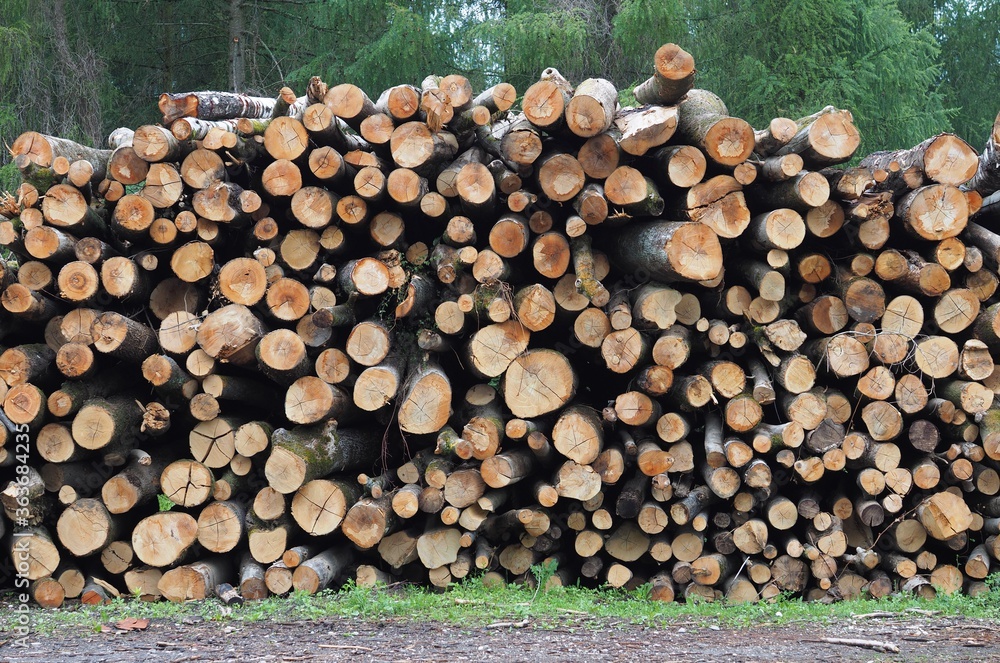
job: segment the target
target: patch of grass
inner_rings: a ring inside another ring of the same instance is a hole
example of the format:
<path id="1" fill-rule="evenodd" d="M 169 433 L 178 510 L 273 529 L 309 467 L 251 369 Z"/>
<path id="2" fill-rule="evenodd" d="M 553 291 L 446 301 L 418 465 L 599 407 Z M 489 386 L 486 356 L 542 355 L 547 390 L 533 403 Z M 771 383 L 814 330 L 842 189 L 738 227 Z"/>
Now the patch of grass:
<path id="1" fill-rule="evenodd" d="M 21 175 L 15 164 L 12 161 L 0 167 L 0 192 L 5 191 L 14 191 L 21 183 Z"/>
<path id="2" fill-rule="evenodd" d="M 313 596 L 298 591 L 285 598 L 274 597 L 230 608 L 215 600 L 177 604 L 166 602 L 148 603 L 129 598 L 117 599 L 107 606 L 70 605 L 58 611 L 35 609 L 31 616 L 34 631 L 43 635 L 72 625 L 88 631 L 131 616 L 178 622 L 185 619 L 238 622 L 285 621 L 329 618 L 388 619 L 443 622 L 468 627 L 480 627 L 496 622 L 531 620 L 537 628 L 553 627 L 571 621 L 578 627 L 605 628 L 620 624 L 665 625 L 678 620 L 703 626 L 716 625 L 740 628 L 801 622 L 820 623 L 848 618 L 858 614 L 879 611 L 899 613 L 900 617 L 920 615 L 911 610 L 933 610 L 949 616 L 960 615 L 973 618 L 1000 619 L 1000 582 L 990 582 L 994 590 L 976 597 L 960 595 L 924 600 L 899 595 L 876 601 L 860 599 L 828 605 L 784 597 L 772 603 L 747 604 L 709 603 L 663 603 L 649 600 L 647 587 L 632 591 L 562 587 L 543 590 L 523 585 L 488 587 L 474 577 L 444 591 L 408 586 L 361 588 L 350 582 L 338 591 L 325 591 Z M 11 610 L 3 610 L 0 616 L 0 632 L 12 628 Z M 552 572 L 541 568 L 534 570 L 542 580 Z"/>
<path id="3" fill-rule="evenodd" d="M 176 504 L 168 497 L 162 493 L 157 495 L 159 511 L 162 512 L 166 511 L 170 511 Z"/>

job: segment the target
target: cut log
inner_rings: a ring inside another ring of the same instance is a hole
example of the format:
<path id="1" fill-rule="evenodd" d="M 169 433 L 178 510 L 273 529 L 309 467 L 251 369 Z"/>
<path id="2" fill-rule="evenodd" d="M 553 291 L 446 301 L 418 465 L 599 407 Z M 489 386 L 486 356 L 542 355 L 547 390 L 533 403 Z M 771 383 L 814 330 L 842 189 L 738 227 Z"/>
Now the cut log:
<path id="1" fill-rule="evenodd" d="M 681 47 L 675 44 L 669 43 L 659 47 L 654 56 L 654 75 L 633 89 L 633 94 L 639 103 L 669 105 L 676 102 L 693 87 L 695 70 L 693 57 Z"/>
<path id="2" fill-rule="evenodd" d="M 364 497 L 350 507 L 341 525 L 342 532 L 350 541 L 363 550 L 372 548 L 378 545 L 381 540 L 394 529 L 397 521 L 395 514 L 391 507 L 392 493 L 386 493 L 380 498 Z"/>
<path id="3" fill-rule="evenodd" d="M 197 540 L 198 527 L 195 518 L 188 514 L 177 512 L 162 512 L 148 517 L 139 522 L 133 530 L 131 541 L 136 555 L 143 563 L 158 567 L 162 567 L 177 563 Z"/>
<path id="4" fill-rule="evenodd" d="M 374 461 L 380 453 L 380 442 L 367 430 L 339 430 L 335 420 L 312 426 L 300 426 L 293 429 L 276 429 L 271 438 L 272 450 L 265 466 L 265 474 L 270 485 L 283 494 L 293 493 L 308 481 L 325 476 L 331 472 L 360 468 Z"/>
<path id="5" fill-rule="evenodd" d="M 695 89 L 689 91 L 678 106 L 679 115 L 677 133 L 684 139 L 702 148 L 712 161 L 725 166 L 734 166 L 746 160 L 753 151 L 755 144 L 753 128 L 742 119 L 729 117 L 725 103 L 710 91 Z"/>
<path id="6" fill-rule="evenodd" d="M 916 190 L 902 197 L 896 205 L 896 215 L 903 220 L 907 228 L 921 238 L 929 240 L 939 240 L 958 236 L 967 226 L 969 214 L 968 201 L 962 192 L 954 186 L 942 184 L 933 184 Z"/>
<path id="7" fill-rule="evenodd" d="M 525 352 L 512 361 L 502 379 L 501 386 L 506 404 L 514 415 L 523 418 L 532 418 L 552 412 L 564 406 L 575 395 L 577 386 L 577 376 L 565 356 L 554 350 L 540 348 Z"/>
<path id="8" fill-rule="evenodd" d="M 610 248 L 609 254 L 613 262 L 622 269 L 633 273 L 644 272 L 659 280 L 670 282 L 679 281 L 706 281 L 718 277 L 722 268 L 722 251 L 717 234 L 701 223 L 651 222 L 630 224 L 617 233 Z"/>
<path id="9" fill-rule="evenodd" d="M 914 147 L 907 150 L 876 152 L 865 157 L 860 165 L 873 171 L 882 170 L 889 172 L 889 177 L 878 185 L 878 189 L 885 190 L 904 191 L 908 188 L 916 188 L 908 185 L 907 178 L 914 177 L 919 185 L 925 179 L 933 182 L 958 186 L 970 180 L 976 172 L 979 160 L 974 149 L 954 134 L 940 134 L 924 141 Z M 917 171 L 911 176 L 911 171 Z"/>
<path id="10" fill-rule="evenodd" d="M 860 135 L 853 123 L 853 118 L 849 111 L 844 111 L 828 106 L 817 113 L 797 120 L 798 132 L 790 141 L 775 153 L 779 155 L 794 153 L 799 154 L 810 164 L 826 166 L 848 161 L 860 145 Z"/>
<path id="11" fill-rule="evenodd" d="M 447 376 L 441 369 L 433 365 L 424 363 L 412 371 L 403 387 L 400 398 L 400 406 L 398 415 L 400 428 L 404 431 L 416 434 L 436 432 L 446 423 L 451 413 L 451 386 Z"/>
<path id="12" fill-rule="evenodd" d="M 313 594 L 330 586 L 344 571 L 351 561 L 352 555 L 350 550 L 340 547 L 333 547 L 311 558 L 295 569 L 291 579 L 294 589 Z"/>
<path id="13" fill-rule="evenodd" d="M 591 78 L 583 81 L 577 86 L 570 101 L 565 108 L 565 120 L 567 128 L 576 135 L 585 138 L 592 137 L 609 129 L 614 121 L 617 107 L 617 90 L 609 80 L 598 78 Z"/>

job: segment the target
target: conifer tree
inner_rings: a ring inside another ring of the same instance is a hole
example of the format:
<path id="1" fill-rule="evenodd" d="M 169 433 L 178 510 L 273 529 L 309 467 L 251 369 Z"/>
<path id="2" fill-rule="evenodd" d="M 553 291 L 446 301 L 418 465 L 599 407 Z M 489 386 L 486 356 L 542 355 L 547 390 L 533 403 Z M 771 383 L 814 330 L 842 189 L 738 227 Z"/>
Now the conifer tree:
<path id="1" fill-rule="evenodd" d="M 943 95 L 939 88 L 940 70 L 936 62 L 938 50 L 933 36 L 925 30 L 912 31 L 893 0 L 707 0 L 692 7 L 693 47 L 700 74 L 699 84 L 717 92 L 729 105 L 730 111 L 761 127 L 776 115 L 798 118 L 830 104 L 852 110 L 864 140 L 859 152 L 912 146 L 927 136 L 950 128 Z"/>
<path id="2" fill-rule="evenodd" d="M 950 105 L 956 107 L 952 123 L 956 133 L 978 146 L 984 143 L 991 129 L 996 113 L 1000 108 L 1000 0 L 899 0 L 900 8 L 914 30 L 929 30 L 939 41 L 942 84 L 941 88 Z"/>

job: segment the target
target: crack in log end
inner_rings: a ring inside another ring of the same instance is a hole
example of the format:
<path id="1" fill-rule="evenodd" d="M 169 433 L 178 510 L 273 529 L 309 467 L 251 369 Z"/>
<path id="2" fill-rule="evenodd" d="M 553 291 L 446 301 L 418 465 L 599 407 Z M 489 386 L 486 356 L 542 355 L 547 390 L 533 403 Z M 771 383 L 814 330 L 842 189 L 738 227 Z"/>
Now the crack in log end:
<path id="1" fill-rule="evenodd" d="M 556 351 L 544 349 L 536 349 L 525 352 L 512 363 L 503 377 L 502 386 L 508 406 L 515 415 L 522 418 L 530 418 L 553 412 L 567 403 L 576 392 L 576 376 L 567 359 Z"/>
<path id="2" fill-rule="evenodd" d="M 701 263 L 705 262 L 708 256 L 707 251 L 699 244 L 690 244 L 685 241 L 681 243 L 685 250 L 678 259 L 678 264 L 687 272 L 695 273 Z M 715 278 L 713 276 L 707 278 Z"/>

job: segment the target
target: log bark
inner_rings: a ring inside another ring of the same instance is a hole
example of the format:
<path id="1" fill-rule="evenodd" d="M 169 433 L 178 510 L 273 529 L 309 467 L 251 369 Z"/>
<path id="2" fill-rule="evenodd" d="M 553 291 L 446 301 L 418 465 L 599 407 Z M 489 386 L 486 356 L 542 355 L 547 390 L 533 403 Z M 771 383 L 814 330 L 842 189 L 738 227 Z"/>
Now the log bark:
<path id="1" fill-rule="evenodd" d="M 694 83 L 695 65 L 693 57 L 686 51 L 676 44 L 669 43 L 659 47 L 654 56 L 654 75 L 633 89 L 633 95 L 640 104 L 653 104 L 670 105 L 678 101 L 692 88 Z"/>
<path id="2" fill-rule="evenodd" d="M 915 181 L 918 185 L 926 180 L 941 184 L 948 184 L 958 186 L 966 183 L 973 177 L 979 164 L 978 156 L 973 148 L 953 134 L 940 134 L 924 141 L 912 148 L 905 150 L 878 152 L 869 155 L 862 160 L 859 166 L 873 170 L 883 170 L 889 173 L 889 177 L 878 185 L 878 190 L 891 190 L 898 192 L 911 188 L 908 180 Z"/>
<path id="3" fill-rule="evenodd" d="M 99 181 L 104 179 L 108 161 L 111 155 L 111 150 L 104 150 L 86 147 L 69 140 L 36 132 L 26 132 L 17 137 L 11 147 L 11 155 L 15 158 L 22 155 L 26 156 L 34 163 L 42 167 L 50 167 L 56 158 L 63 157 L 71 162 L 80 161 L 86 161 L 90 163 L 93 169 L 92 181 Z"/>
<path id="4" fill-rule="evenodd" d="M 276 429 L 271 437 L 272 451 L 265 466 L 265 474 L 270 485 L 283 494 L 293 493 L 308 481 L 325 476 L 331 472 L 358 468 L 374 461 L 378 454 L 380 446 L 370 433 L 363 430 L 339 430 L 335 420 L 313 426 L 302 426 L 291 429 Z"/>
<path id="5" fill-rule="evenodd" d="M 829 166 L 849 160 L 860 145 L 860 135 L 853 123 L 853 118 L 849 111 L 844 111 L 828 106 L 817 113 L 797 120 L 798 132 L 790 141 L 776 152 L 777 155 L 794 153 L 800 154 L 807 163 L 823 166 Z"/>
<path id="6" fill-rule="evenodd" d="M 204 91 L 172 94 L 166 93 L 160 95 L 158 104 L 163 117 L 163 126 L 169 126 L 176 120 L 183 117 L 192 117 L 204 120 L 221 120 L 244 117 L 251 118 L 266 118 L 271 116 L 276 102 L 274 98 L 254 97 L 235 93 Z"/>
<path id="7" fill-rule="evenodd" d="M 617 233 L 609 252 L 611 259 L 622 269 L 628 272 L 643 271 L 662 281 L 703 281 L 716 278 L 722 270 L 722 250 L 715 232 L 700 223 L 656 222 L 630 224 Z"/>
<path id="8" fill-rule="evenodd" d="M 978 166 L 975 173 L 965 186 L 968 190 L 976 191 L 985 198 L 1000 189 L 1000 168 L 997 167 L 1000 162 L 1000 113 L 994 122 L 990 136 L 979 158 Z"/>
<path id="9" fill-rule="evenodd" d="M 577 86 L 570 101 L 565 108 L 565 121 L 568 129 L 576 135 L 585 138 L 592 137 L 609 129 L 614 121 L 617 107 L 617 90 L 609 80 L 598 78 L 591 78 L 583 81 Z"/>
<path id="10" fill-rule="evenodd" d="M 292 576 L 292 585 L 294 589 L 313 594 L 330 586 L 345 570 L 350 563 L 352 556 L 350 550 L 338 547 L 331 548 L 308 560 L 296 568 Z"/>
<path id="11" fill-rule="evenodd" d="M 753 151 L 755 143 L 753 129 L 743 120 L 729 116 L 725 103 L 710 91 L 694 89 L 689 91 L 678 106 L 679 115 L 677 132 L 680 137 L 702 148 L 710 159 L 716 163 L 726 166 L 734 166 L 746 160 Z"/>

